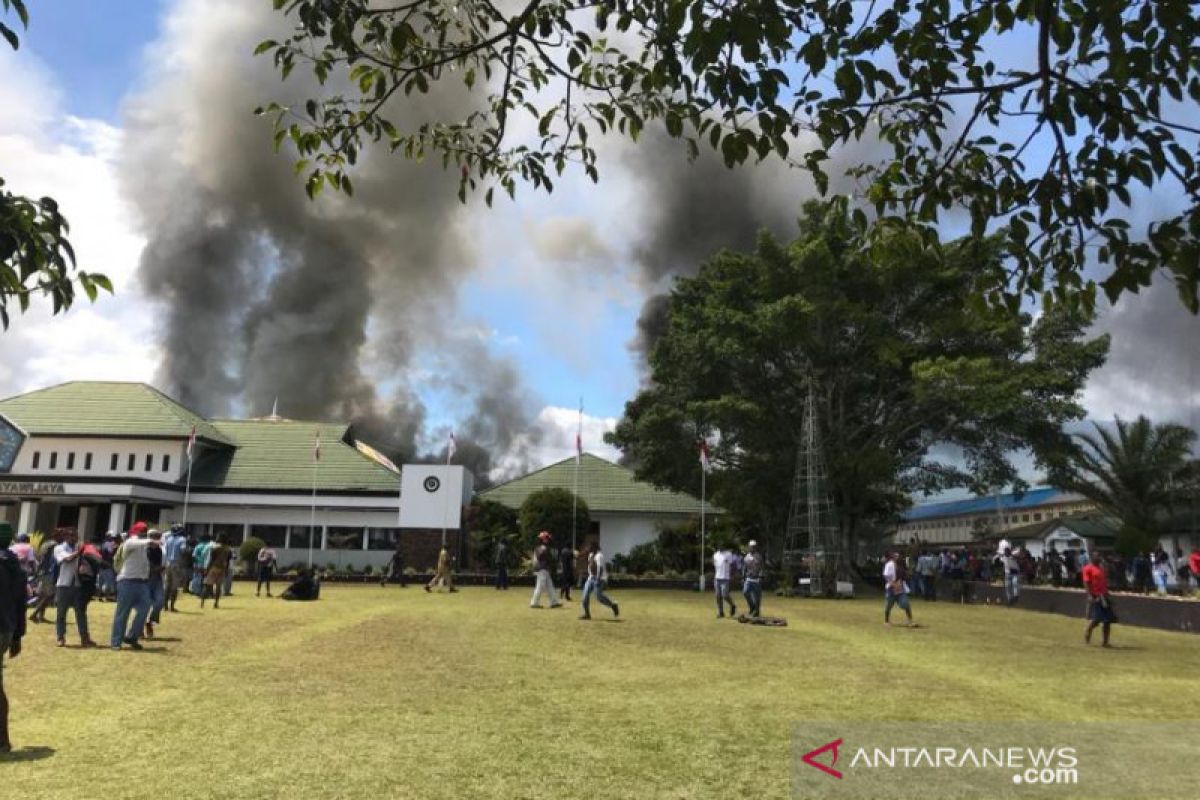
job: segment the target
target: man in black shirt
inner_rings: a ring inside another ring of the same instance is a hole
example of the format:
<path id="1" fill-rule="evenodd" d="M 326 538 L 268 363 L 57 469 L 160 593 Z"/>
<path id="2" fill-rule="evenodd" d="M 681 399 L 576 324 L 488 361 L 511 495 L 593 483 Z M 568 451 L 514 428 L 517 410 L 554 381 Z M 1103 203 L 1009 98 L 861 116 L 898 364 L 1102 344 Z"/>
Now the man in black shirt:
<path id="1" fill-rule="evenodd" d="M 12 538 L 12 530 L 10 524 L 0 522 L 0 753 L 10 753 L 12 749 L 8 731 L 8 704 L 3 682 L 4 657 L 15 658 L 20 654 L 22 639 L 26 631 L 25 607 L 26 593 L 26 581 L 24 572 L 17 558 L 8 548 Z"/>
<path id="2" fill-rule="evenodd" d="M 385 586 L 389 580 L 393 582 L 399 582 L 402 589 L 406 587 L 406 578 L 404 572 L 404 557 L 401 548 L 401 542 L 397 541 L 395 550 L 392 555 L 388 565 L 381 580 L 381 586 Z"/>
<path id="3" fill-rule="evenodd" d="M 559 568 L 558 578 L 562 601 L 571 601 L 570 591 L 575 580 L 574 570 L 575 552 L 569 547 L 564 547 L 559 550 L 558 556 Z"/>

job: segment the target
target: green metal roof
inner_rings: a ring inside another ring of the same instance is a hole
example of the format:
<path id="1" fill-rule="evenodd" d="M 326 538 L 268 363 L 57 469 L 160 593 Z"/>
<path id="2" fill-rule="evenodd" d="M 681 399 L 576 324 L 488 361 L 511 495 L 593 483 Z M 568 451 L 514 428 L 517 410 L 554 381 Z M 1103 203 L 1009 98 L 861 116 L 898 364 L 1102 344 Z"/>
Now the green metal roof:
<path id="1" fill-rule="evenodd" d="M 200 457 L 193 468 L 192 489 L 251 490 L 313 490 L 314 475 L 318 492 L 363 491 L 399 492 L 399 476 L 359 451 L 354 445 L 347 425 L 296 421 L 275 418 L 253 420 L 215 420 L 211 423 L 235 445 L 235 449 L 210 451 Z M 313 451 L 318 429 L 321 443 L 319 464 L 314 471 Z"/>
<path id="2" fill-rule="evenodd" d="M 1041 522 L 1015 528 L 992 535 L 991 539 L 1004 538 L 1016 539 L 1041 538 L 1060 527 L 1064 527 L 1083 538 L 1105 541 L 1114 539 L 1120 527 L 1119 520 L 1101 512 L 1091 511 L 1078 514 L 1054 518 Z"/>
<path id="3" fill-rule="evenodd" d="M 147 384 L 123 382 L 76 381 L 46 388 L 0 401 L 0 412 L 30 435 L 150 437 L 171 437 L 187 439 L 194 425 L 198 438 L 229 446 L 232 442 L 206 420 Z"/>
<path id="4" fill-rule="evenodd" d="M 700 502 L 698 498 L 685 494 L 657 488 L 648 483 L 638 481 L 631 470 L 585 452 L 578 468 L 578 496 L 586 502 L 591 512 L 681 514 L 698 514 Z M 544 488 L 562 488 L 573 491 L 576 485 L 576 460 L 572 457 L 482 492 L 482 498 L 499 502 L 513 509 L 518 509 L 529 495 Z M 707 508 L 708 513 L 724 513 L 710 504 Z"/>

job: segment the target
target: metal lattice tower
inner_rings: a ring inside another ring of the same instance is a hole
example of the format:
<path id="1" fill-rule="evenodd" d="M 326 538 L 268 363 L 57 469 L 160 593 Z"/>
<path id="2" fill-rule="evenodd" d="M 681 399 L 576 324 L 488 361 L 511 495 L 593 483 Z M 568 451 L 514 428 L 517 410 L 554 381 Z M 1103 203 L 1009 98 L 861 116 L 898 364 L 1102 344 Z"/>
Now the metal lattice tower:
<path id="1" fill-rule="evenodd" d="M 795 576 L 801 572 L 807 572 L 811 579 L 811 593 L 815 596 L 835 596 L 839 579 L 848 577 L 847 553 L 844 539 L 837 524 L 832 500 L 828 491 L 828 478 L 816 416 L 814 387 L 809 381 L 801 439 L 797 456 L 786 535 L 784 555 L 784 570 L 792 590 L 796 589 Z"/>

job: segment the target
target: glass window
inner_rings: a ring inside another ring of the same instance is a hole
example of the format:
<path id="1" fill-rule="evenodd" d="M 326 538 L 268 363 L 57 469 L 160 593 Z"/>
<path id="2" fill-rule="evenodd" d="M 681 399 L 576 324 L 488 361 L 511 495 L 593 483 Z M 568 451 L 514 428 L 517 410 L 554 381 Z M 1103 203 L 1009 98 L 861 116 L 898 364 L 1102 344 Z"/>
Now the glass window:
<path id="1" fill-rule="evenodd" d="M 209 533 L 209 523 L 188 523 L 185 528 L 186 535 L 197 540 L 203 535 Z"/>
<path id="2" fill-rule="evenodd" d="M 40 452 L 34 451 L 32 458 L 32 469 L 38 469 L 40 464 Z"/>
<path id="3" fill-rule="evenodd" d="M 1033 516 L 1033 521 L 1035 522 L 1039 522 L 1043 519 L 1041 513 L 1035 513 Z"/>
<path id="4" fill-rule="evenodd" d="M 67 469 L 72 471 L 75 467 L 75 453 L 72 452 L 67 455 Z"/>
<path id="5" fill-rule="evenodd" d="M 153 454 L 147 453 L 145 457 L 145 465 L 143 471 L 148 472 L 152 471 L 153 467 Z"/>
<path id="6" fill-rule="evenodd" d="M 1021 518 L 1022 523 L 1023 522 L 1029 522 L 1030 520 L 1030 515 L 1028 514 L 1023 514 Z"/>
<path id="7" fill-rule="evenodd" d="M 49 460 L 49 468 L 53 470 L 57 468 L 58 456 L 57 452 L 51 452 Z"/>
<path id="8" fill-rule="evenodd" d="M 351 527 L 329 526 L 326 537 L 328 549 L 335 550 L 361 550 L 363 543 L 363 527 Z"/>
<path id="9" fill-rule="evenodd" d="M 294 549 L 309 549 L 309 526 L 289 526 L 289 536 L 288 547 Z M 319 549 L 321 544 L 321 528 L 318 526 L 313 528 L 312 545 L 315 549 Z"/>
<path id="10" fill-rule="evenodd" d="M 136 464 L 136 457 L 134 453 L 129 453 L 127 461 L 127 471 L 134 471 Z"/>
<path id="11" fill-rule="evenodd" d="M 390 551 L 394 550 L 399 539 L 400 530 L 396 528 L 368 528 L 368 550 L 383 550 Z"/>
<path id="12" fill-rule="evenodd" d="M 243 540 L 243 525 L 239 523 L 235 524 L 213 524 L 213 528 L 212 533 L 214 540 L 221 534 L 225 535 L 229 544 L 240 545 Z"/>
<path id="13" fill-rule="evenodd" d="M 118 468 L 118 462 L 119 456 L 115 453 L 111 455 L 110 466 L 110 470 L 115 472 Z"/>
<path id="14" fill-rule="evenodd" d="M 162 472 L 168 472 L 170 467 L 170 454 L 164 454 L 162 458 Z"/>
<path id="15" fill-rule="evenodd" d="M 261 540 L 271 547 L 281 548 L 286 546 L 287 536 L 287 526 L 277 525 L 251 525 L 250 531 L 250 535 Z"/>
<path id="16" fill-rule="evenodd" d="M 84 463 L 84 469 L 89 472 L 92 468 L 93 458 L 93 454 L 89 452 L 85 454 Z"/>

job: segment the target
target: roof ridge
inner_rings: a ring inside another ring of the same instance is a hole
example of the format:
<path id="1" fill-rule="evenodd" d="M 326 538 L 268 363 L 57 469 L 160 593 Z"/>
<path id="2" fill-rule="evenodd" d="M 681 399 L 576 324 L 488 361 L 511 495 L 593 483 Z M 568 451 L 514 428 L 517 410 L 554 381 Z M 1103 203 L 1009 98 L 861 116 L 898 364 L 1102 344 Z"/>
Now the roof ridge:
<path id="1" fill-rule="evenodd" d="M 517 481 L 522 481 L 573 460 L 576 456 L 569 456 L 558 461 L 551 463 L 539 468 L 490 487 L 485 491 L 489 492 Z M 622 469 L 632 474 L 632 470 L 619 464 L 600 457 L 585 450 L 582 454 L 582 458 L 591 458 L 604 464 Z"/>

